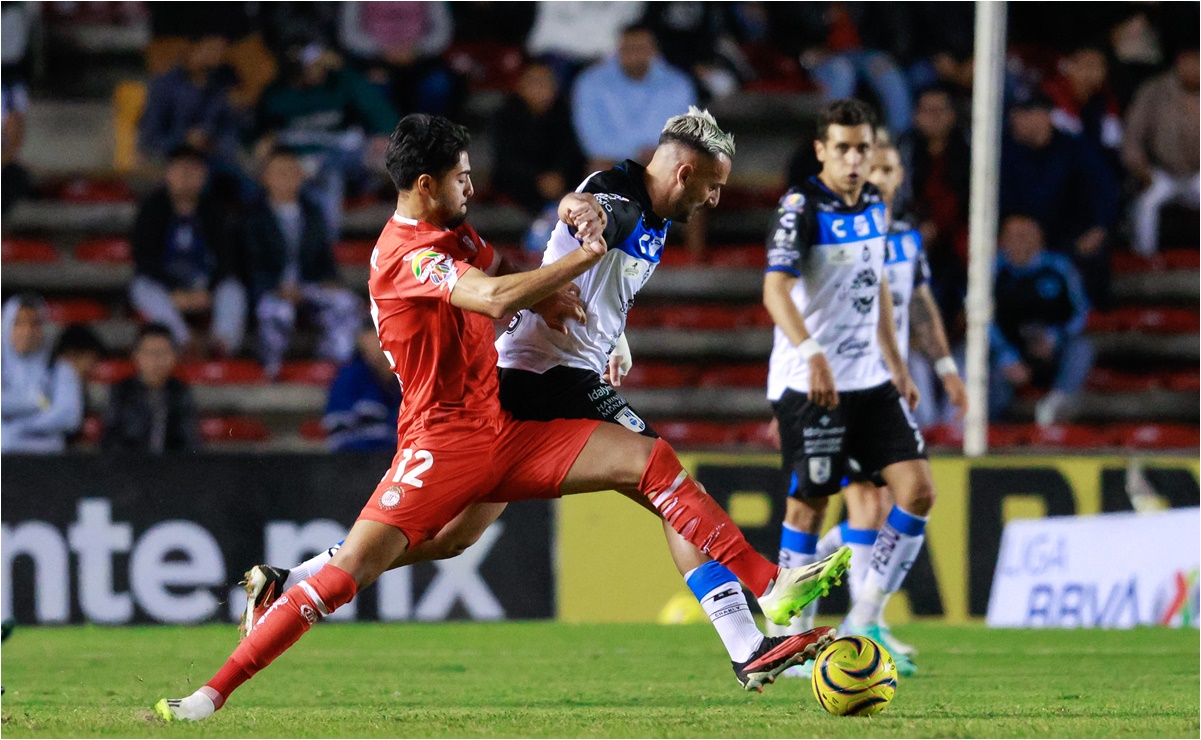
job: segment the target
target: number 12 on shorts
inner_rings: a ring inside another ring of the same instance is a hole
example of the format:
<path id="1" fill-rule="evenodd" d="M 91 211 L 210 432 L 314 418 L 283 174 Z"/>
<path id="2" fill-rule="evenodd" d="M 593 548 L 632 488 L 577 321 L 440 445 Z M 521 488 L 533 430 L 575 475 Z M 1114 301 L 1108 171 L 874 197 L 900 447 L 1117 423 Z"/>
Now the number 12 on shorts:
<path id="1" fill-rule="evenodd" d="M 424 487 L 420 476 L 430 469 L 434 462 L 432 454 L 425 450 L 415 450 L 407 448 L 401 451 L 401 458 L 397 464 L 395 471 L 391 479 L 393 483 L 399 483 L 418 488 Z M 407 465 L 415 458 L 417 465 L 406 473 Z"/>

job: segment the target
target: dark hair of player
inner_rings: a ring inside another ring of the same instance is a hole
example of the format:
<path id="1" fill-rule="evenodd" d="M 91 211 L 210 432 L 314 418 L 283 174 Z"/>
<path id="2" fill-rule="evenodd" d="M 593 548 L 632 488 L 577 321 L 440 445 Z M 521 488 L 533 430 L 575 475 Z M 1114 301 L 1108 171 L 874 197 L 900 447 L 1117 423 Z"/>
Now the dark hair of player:
<path id="1" fill-rule="evenodd" d="M 393 183 L 399 190 L 409 190 L 422 173 L 436 178 L 441 177 L 458 163 L 460 155 L 469 145 L 470 137 L 466 128 L 440 116 L 424 114 L 410 114 L 401 119 L 389 139 L 386 155 L 386 168 Z"/>
<path id="2" fill-rule="evenodd" d="M 169 328 L 161 323 L 153 322 L 143 325 L 139 330 L 134 345 L 135 350 L 140 347 L 144 340 L 149 337 L 162 337 L 170 343 L 174 348 L 174 338 Z"/>
<path id="3" fill-rule="evenodd" d="M 823 108 L 818 117 L 815 134 L 818 141 L 825 141 L 828 137 L 828 130 L 831 125 L 854 127 L 866 125 L 875 130 L 875 117 L 871 109 L 861 101 L 853 99 L 840 99 L 831 102 Z"/>

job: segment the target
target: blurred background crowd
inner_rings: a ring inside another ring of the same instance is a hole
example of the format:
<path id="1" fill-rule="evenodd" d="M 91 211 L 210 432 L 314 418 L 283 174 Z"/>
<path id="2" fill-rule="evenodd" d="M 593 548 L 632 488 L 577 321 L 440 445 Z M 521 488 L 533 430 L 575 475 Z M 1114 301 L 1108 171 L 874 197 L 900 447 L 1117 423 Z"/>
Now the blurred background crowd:
<path id="1" fill-rule="evenodd" d="M 470 125 L 476 190 L 471 219 L 482 235 L 525 264 L 536 264 L 555 215 L 547 208 L 589 173 L 629 158 L 646 161 L 664 121 L 695 103 L 710 107 L 739 143 L 733 174 L 718 209 L 679 232 L 661 270 L 629 316 L 635 366 L 624 391 L 666 437 L 685 446 L 764 446 L 769 409 L 763 396 L 771 325 L 759 303 L 764 235 L 773 204 L 788 185 L 816 173 L 811 122 L 823 100 L 855 96 L 870 101 L 900 151 L 906 179 L 900 202 L 920 227 L 949 338 L 963 353 L 974 22 L 972 3 L 746 2 L 230 2 L 3 2 L 3 271 L 3 451 L 246 449 L 391 449 L 400 397 L 366 318 L 364 265 L 395 196 L 381 168 L 386 141 L 400 115 L 437 113 Z M 1062 2 L 1010 4 L 990 397 L 997 446 L 1197 448 L 1198 336 L 1198 6 L 1194 3 L 1104 3 L 1083 14 Z M 921 358 L 913 358 L 926 398 L 919 415 L 933 444 L 954 444 L 959 427 Z"/>

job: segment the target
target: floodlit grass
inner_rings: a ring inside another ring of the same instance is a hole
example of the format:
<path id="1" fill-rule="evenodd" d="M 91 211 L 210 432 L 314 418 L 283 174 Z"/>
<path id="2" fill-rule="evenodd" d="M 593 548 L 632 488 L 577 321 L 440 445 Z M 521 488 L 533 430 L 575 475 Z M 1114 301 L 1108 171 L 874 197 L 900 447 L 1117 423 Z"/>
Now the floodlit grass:
<path id="1" fill-rule="evenodd" d="M 920 647 L 920 676 L 900 679 L 896 699 L 879 717 L 835 718 L 819 709 L 807 682 L 787 679 L 757 695 L 739 690 L 719 641 L 708 626 L 520 624 L 321 624 L 286 655 L 236 693 L 226 708 L 202 725 L 166 724 L 151 718 L 150 708 L 158 698 L 185 696 L 210 677 L 235 645 L 233 626 L 117 628 L 19 628 L 2 650 L 4 737 L 545 737 L 1197 737 L 1199 733 L 1199 642 L 1197 630 L 1073 631 L 1010 631 L 923 624 L 897 628 L 897 636 Z"/>

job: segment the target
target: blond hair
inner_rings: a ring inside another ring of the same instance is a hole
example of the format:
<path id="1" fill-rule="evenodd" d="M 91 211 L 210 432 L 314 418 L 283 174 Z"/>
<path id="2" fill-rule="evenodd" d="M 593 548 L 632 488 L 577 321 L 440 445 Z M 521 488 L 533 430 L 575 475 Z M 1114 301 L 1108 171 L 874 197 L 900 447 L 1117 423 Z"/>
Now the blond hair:
<path id="1" fill-rule="evenodd" d="M 660 145 L 671 142 L 678 143 L 714 158 L 723 155 L 732 158 L 735 152 L 734 138 L 732 134 L 722 131 L 712 114 L 695 106 L 690 106 L 687 113 L 670 118 L 662 130 L 659 140 Z"/>

